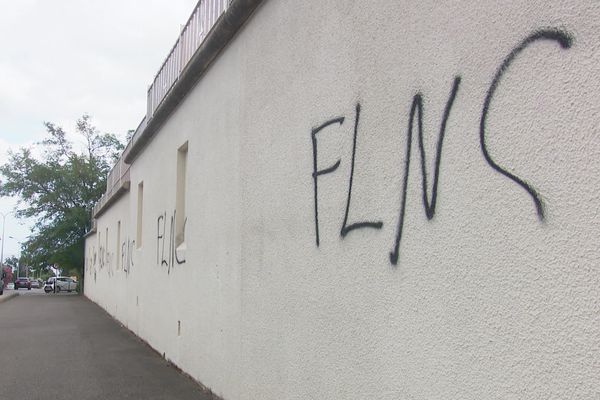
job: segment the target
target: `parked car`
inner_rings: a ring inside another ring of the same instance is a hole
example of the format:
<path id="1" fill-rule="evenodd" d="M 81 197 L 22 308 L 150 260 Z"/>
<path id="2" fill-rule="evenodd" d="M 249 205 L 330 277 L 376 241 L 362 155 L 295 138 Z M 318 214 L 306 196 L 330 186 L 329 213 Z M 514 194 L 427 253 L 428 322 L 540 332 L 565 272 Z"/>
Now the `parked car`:
<path id="1" fill-rule="evenodd" d="M 26 288 L 29 290 L 31 290 L 31 283 L 28 277 L 20 277 L 16 279 L 14 285 L 14 289 L 17 290 L 21 288 Z"/>
<path id="2" fill-rule="evenodd" d="M 10 282 L 6 284 L 6 289 L 10 290 L 14 290 L 14 283 L 12 282 Z"/>
<path id="3" fill-rule="evenodd" d="M 4 287 L 4 281 L 6 277 L 6 274 L 3 269 L 0 268 L 0 295 L 4 294 L 3 293 Z"/>
<path id="4" fill-rule="evenodd" d="M 44 288 L 45 293 L 49 293 L 53 291 L 54 289 L 54 283 L 55 277 L 50 277 L 44 284 L 43 290 Z"/>
<path id="5" fill-rule="evenodd" d="M 56 293 L 63 291 L 71 292 L 77 289 L 77 281 L 69 277 L 50 277 L 46 283 L 43 290 L 47 293 L 53 292 L 56 284 Z"/>
<path id="6" fill-rule="evenodd" d="M 41 287 L 40 282 L 36 279 L 32 279 L 31 281 L 30 279 L 31 287 L 32 288 L 39 288 Z"/>

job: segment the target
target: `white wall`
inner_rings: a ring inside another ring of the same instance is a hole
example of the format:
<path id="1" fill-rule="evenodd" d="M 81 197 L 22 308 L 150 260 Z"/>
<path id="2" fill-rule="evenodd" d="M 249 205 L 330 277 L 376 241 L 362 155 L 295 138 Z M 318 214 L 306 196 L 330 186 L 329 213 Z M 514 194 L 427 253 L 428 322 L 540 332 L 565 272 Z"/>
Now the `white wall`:
<path id="1" fill-rule="evenodd" d="M 437 2 L 349 1 L 302 2 L 266 0 L 131 167 L 132 190 L 98 219 L 98 233 L 122 220 L 122 241 L 134 239 L 138 182 L 144 181 L 144 246 L 133 251 L 130 271 L 92 263 L 97 234 L 87 239 L 86 294 L 184 370 L 225 399 L 428 399 L 595 398 L 600 396 L 600 251 L 598 244 L 600 185 L 600 86 L 599 3 L 592 1 Z M 389 260 L 396 243 L 405 177 L 409 116 L 415 94 L 422 93 L 428 197 L 432 196 L 438 135 L 455 77 L 461 77 L 448 115 L 441 156 L 435 213 L 429 221 L 423 207 L 421 157 L 415 116 L 403 226 L 396 265 Z M 189 141 L 186 240 L 185 263 L 173 261 L 169 251 L 170 219 L 175 210 L 176 149 Z M 312 129 L 341 116 L 344 123 L 333 123 L 316 134 L 318 171 L 341 162 L 334 172 L 317 175 L 320 245 L 316 246 Z M 354 229 L 341 237 L 348 197 L 357 104 L 360 110 L 348 225 L 360 222 L 381 223 L 381 228 Z M 484 158 L 485 149 L 497 167 L 512 174 L 515 180 L 503 175 Z M 493 78 L 506 58 L 508 64 L 493 90 Z M 483 115 L 485 147 L 479 142 Z M 536 199 L 544 203 L 540 214 L 536 209 Z"/>

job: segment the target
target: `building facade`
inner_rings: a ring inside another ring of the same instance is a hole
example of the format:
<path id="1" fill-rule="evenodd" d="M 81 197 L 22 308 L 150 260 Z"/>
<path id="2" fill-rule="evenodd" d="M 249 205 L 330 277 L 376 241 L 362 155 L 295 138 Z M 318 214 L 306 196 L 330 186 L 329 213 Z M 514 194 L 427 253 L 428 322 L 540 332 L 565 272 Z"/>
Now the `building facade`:
<path id="1" fill-rule="evenodd" d="M 95 213 L 95 227 L 86 238 L 85 294 L 184 371 L 224 399 L 588 399 L 600 397 L 600 53 L 600 5 L 594 1 L 461 1 L 447 2 L 234 0 L 215 11 L 212 27 L 197 25 L 203 34 L 173 78 L 157 76 L 164 93 L 152 100 L 147 116 L 123 156 Z"/>

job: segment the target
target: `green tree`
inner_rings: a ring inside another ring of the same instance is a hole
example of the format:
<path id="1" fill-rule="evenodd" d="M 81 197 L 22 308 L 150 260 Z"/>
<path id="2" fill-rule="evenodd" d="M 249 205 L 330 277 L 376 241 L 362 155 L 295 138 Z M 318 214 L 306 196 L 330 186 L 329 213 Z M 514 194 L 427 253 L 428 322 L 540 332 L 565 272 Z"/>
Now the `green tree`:
<path id="1" fill-rule="evenodd" d="M 74 143 L 69 140 L 62 128 L 48 122 L 44 123 L 48 137 L 31 148 L 22 148 L 16 152 L 9 152 L 9 161 L 0 167 L 0 173 L 4 178 L 0 184 L 0 196 L 14 196 L 20 200 L 14 214 L 20 218 L 33 218 L 35 222 L 33 232 L 23 244 L 21 258 L 22 263 L 34 269 L 45 269 L 50 264 L 58 264 L 64 269 L 82 271 L 84 259 L 84 235 L 90 226 L 92 208 L 105 191 L 107 174 L 125 146 L 113 134 L 101 134 L 91 123 L 89 115 L 84 115 L 77 121 L 76 132 L 83 140 L 83 146 L 78 150 L 74 150 Z"/>
<path id="2" fill-rule="evenodd" d="M 14 256 L 10 256 L 5 259 L 4 260 L 4 264 L 10 266 L 14 268 L 17 268 L 19 264 L 19 258 L 13 255 Z"/>
<path id="3" fill-rule="evenodd" d="M 4 265 L 10 266 L 12 271 L 13 268 L 17 274 L 15 275 L 19 275 L 19 268 L 20 264 L 19 262 L 19 258 L 13 255 L 8 257 L 4 259 Z"/>

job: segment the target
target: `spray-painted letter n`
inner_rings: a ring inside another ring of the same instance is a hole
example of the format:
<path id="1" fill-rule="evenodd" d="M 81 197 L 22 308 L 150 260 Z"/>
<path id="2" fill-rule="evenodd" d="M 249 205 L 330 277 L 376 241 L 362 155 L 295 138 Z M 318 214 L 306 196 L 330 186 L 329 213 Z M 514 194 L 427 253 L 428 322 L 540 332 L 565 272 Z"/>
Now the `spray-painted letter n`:
<path id="1" fill-rule="evenodd" d="M 333 124 L 337 124 L 341 125 L 344 121 L 344 117 L 339 117 L 330 120 L 311 130 L 311 134 L 313 153 L 313 171 L 312 175 L 314 183 L 314 209 L 315 223 L 316 245 L 319 246 L 319 234 L 318 211 L 318 176 L 334 172 L 339 166 L 341 161 L 339 158 L 336 163 L 327 168 L 319 170 L 318 167 L 317 132 L 318 133 L 325 128 Z"/>

